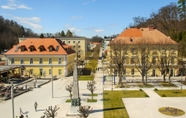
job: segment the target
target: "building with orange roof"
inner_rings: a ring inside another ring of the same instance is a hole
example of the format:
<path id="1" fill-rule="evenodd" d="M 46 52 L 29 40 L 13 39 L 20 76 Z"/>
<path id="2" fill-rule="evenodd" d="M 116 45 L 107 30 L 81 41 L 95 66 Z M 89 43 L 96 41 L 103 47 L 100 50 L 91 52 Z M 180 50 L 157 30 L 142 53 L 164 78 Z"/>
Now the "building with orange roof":
<path id="1" fill-rule="evenodd" d="M 109 45 L 107 51 L 107 60 L 110 64 L 110 67 L 113 63 L 113 65 L 117 63 L 116 61 L 119 61 L 124 66 L 123 73 L 124 76 L 134 76 L 139 77 L 141 76 L 140 69 L 143 66 L 142 61 L 143 54 L 146 55 L 145 59 L 148 56 L 148 61 L 152 64 L 149 69 L 147 73 L 147 76 L 163 76 L 162 73 L 161 69 L 167 68 L 165 67 L 163 68 L 161 64 L 162 60 L 166 60 L 166 65 L 163 66 L 169 66 L 165 73 L 168 75 L 174 76 L 178 74 L 177 70 L 178 68 L 178 58 L 177 60 L 178 54 L 178 43 L 173 40 L 168 36 L 165 35 L 156 29 L 155 29 L 153 25 L 149 25 L 149 27 L 147 28 L 129 28 L 125 30 L 120 34 L 113 40 L 107 45 Z M 113 75 L 114 70 L 109 70 L 109 75 Z M 123 50 L 119 51 L 119 46 L 121 50 L 122 49 Z M 148 55 L 147 54 L 147 49 L 148 51 Z M 120 55 L 120 57 L 117 56 Z M 142 50 L 143 47 L 143 52 Z"/>
<path id="2" fill-rule="evenodd" d="M 85 37 L 58 37 L 55 39 L 59 39 L 64 43 L 72 47 L 72 49 L 77 50 L 79 57 L 79 58 L 84 59 L 85 57 L 86 52 L 87 54 L 88 48 L 88 41 L 86 40 L 89 40 Z M 20 39 L 19 37 L 19 42 L 21 42 L 25 40 L 26 39 L 28 38 L 25 37 L 21 37 Z M 76 47 L 77 45 L 77 49 L 75 49 Z"/>
<path id="3" fill-rule="evenodd" d="M 26 74 L 43 76 L 49 76 L 52 74 L 60 77 L 69 75 L 73 70 L 74 61 L 75 53 L 71 46 L 67 45 L 59 39 L 51 38 L 27 38 L 15 46 L 14 46 L 7 52 L 5 53 L 6 59 L 6 65 L 24 66 L 26 70 L 22 70 L 22 74 Z"/>

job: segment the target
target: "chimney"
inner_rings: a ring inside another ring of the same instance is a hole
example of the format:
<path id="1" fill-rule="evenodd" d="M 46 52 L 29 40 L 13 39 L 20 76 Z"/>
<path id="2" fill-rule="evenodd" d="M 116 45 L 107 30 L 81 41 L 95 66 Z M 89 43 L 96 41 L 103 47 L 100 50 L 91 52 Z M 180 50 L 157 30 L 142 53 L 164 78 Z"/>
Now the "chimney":
<path id="1" fill-rule="evenodd" d="M 150 24 L 148 27 L 150 32 L 151 31 L 155 29 L 155 28 L 154 24 Z"/>

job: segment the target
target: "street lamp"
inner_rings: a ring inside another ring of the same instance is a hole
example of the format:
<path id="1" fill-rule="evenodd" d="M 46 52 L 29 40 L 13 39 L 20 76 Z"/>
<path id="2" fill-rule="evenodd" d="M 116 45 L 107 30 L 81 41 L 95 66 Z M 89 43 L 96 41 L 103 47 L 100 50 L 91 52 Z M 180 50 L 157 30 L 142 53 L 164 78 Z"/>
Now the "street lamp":
<path id="1" fill-rule="evenodd" d="M 52 89 L 52 99 L 53 97 L 53 66 L 51 66 L 51 77 Z"/>
<path id="2" fill-rule="evenodd" d="M 11 81 L 11 93 L 12 105 L 12 118 L 14 118 L 14 90 L 13 81 Z"/>

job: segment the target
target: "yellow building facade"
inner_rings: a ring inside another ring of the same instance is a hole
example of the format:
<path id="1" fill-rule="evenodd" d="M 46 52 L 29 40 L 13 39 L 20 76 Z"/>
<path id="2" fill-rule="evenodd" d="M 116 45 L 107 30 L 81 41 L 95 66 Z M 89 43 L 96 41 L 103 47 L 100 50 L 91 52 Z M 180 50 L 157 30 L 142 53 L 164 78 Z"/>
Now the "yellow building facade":
<path id="1" fill-rule="evenodd" d="M 75 51 L 69 46 L 65 44 L 60 40 L 53 38 L 28 38 L 23 41 L 17 45 L 15 46 L 6 53 L 5 52 L 6 60 L 6 65 L 11 65 L 24 66 L 24 70 L 22 70 L 22 74 L 25 75 L 31 75 L 31 76 L 35 75 L 45 77 L 51 76 L 51 75 L 59 77 L 63 77 L 69 75 L 73 70 L 74 61 L 75 55 Z"/>
<path id="2" fill-rule="evenodd" d="M 147 76 L 152 76 L 156 77 L 158 76 L 162 76 L 162 69 L 167 68 L 162 66 L 168 66 L 168 68 L 166 71 L 167 75 L 176 76 L 178 73 L 179 66 L 178 65 L 178 44 L 174 41 L 165 35 L 163 34 L 153 27 L 149 27 L 147 28 L 131 28 L 127 29 L 124 31 L 113 40 L 112 40 L 108 46 L 107 57 L 107 61 L 111 64 L 107 66 L 111 66 L 115 64 L 115 65 L 119 63 L 124 66 L 122 72 L 124 76 L 136 77 L 140 77 L 141 75 L 141 71 L 143 67 L 147 69 Z M 113 70 L 108 70 L 108 75 L 113 75 Z M 143 56 L 145 60 L 143 60 Z"/>

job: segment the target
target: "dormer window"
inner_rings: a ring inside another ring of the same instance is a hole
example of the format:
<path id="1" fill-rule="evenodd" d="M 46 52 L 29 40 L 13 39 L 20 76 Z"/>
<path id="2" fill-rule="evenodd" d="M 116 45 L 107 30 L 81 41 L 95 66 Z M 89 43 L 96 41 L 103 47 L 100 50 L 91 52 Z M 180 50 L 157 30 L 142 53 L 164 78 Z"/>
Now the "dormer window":
<path id="1" fill-rule="evenodd" d="M 25 46 L 21 46 L 21 52 L 25 52 L 23 51 L 27 50 Z"/>
<path id="2" fill-rule="evenodd" d="M 30 48 L 30 52 L 36 51 L 35 47 L 32 45 L 28 48 Z"/>
<path id="3" fill-rule="evenodd" d="M 39 47 L 40 52 L 46 51 L 45 47 L 42 45 Z"/>
<path id="4" fill-rule="evenodd" d="M 130 38 L 130 42 L 133 42 L 133 40 L 134 39 Z"/>
<path id="5" fill-rule="evenodd" d="M 51 52 L 55 50 L 53 46 L 51 45 L 48 47 L 49 51 L 50 52 Z"/>

